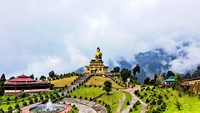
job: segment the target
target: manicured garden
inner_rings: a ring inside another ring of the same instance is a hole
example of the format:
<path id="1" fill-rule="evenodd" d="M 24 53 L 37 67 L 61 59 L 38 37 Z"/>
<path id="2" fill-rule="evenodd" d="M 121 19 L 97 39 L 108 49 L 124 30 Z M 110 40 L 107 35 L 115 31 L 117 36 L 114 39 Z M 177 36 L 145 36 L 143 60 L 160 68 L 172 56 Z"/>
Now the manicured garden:
<path id="1" fill-rule="evenodd" d="M 11 94 L 9 95 L 5 94 L 5 95 L 1 97 L 0 104 L 0 109 L 4 111 L 9 111 L 15 109 L 35 103 L 39 102 L 46 103 L 50 97 L 53 100 L 58 98 L 61 96 L 57 93 L 61 91 L 59 90 L 55 90 L 53 91 L 45 92 L 37 93 L 33 95 L 26 94 L 24 93 L 16 95 L 11 95 Z"/>

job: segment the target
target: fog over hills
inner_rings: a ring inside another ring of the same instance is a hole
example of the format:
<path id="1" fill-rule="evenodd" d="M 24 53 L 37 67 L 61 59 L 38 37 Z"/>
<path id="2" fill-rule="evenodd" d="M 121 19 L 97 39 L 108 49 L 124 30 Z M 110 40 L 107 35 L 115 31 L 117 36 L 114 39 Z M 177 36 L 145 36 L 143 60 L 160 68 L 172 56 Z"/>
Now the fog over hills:
<path id="1" fill-rule="evenodd" d="M 109 69 L 111 70 L 114 68 L 112 67 L 119 66 L 122 70 L 122 68 L 126 68 L 130 70 L 137 64 L 140 64 L 141 68 L 141 72 L 138 74 L 137 75 L 138 80 L 141 82 L 143 82 L 144 78 L 147 77 L 153 78 L 155 74 L 161 74 L 165 73 L 169 70 L 171 70 L 175 72 L 176 73 L 185 73 L 193 70 L 197 68 L 196 67 L 192 68 L 193 67 L 188 68 L 188 69 L 183 66 L 177 69 L 176 66 L 177 61 L 179 61 L 184 64 L 187 65 L 187 62 L 184 62 L 185 58 L 187 60 L 189 60 L 188 55 L 190 53 L 188 53 L 186 48 L 189 48 L 190 43 L 183 43 L 182 45 L 177 47 L 176 50 L 177 51 L 173 53 L 175 54 L 171 54 L 165 51 L 164 49 L 160 48 L 159 48 L 145 52 L 143 52 L 136 54 L 131 58 L 133 59 L 128 60 L 122 56 L 121 58 L 116 61 L 110 60 L 108 61 Z M 79 68 L 76 72 L 83 72 L 84 70 L 83 68 Z M 181 71 L 176 71 L 178 70 L 183 70 Z M 114 63 L 115 62 L 117 63 Z"/>

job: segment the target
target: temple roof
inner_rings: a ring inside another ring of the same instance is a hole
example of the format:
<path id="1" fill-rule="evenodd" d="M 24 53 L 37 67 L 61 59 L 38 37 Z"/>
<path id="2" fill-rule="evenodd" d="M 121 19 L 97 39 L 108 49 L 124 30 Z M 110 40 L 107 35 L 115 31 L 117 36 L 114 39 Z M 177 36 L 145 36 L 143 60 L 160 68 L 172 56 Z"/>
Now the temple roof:
<path id="1" fill-rule="evenodd" d="M 7 81 L 12 82 L 35 82 L 35 80 L 34 80 L 28 76 L 24 75 L 21 75 L 16 78 L 9 80 Z"/>
<path id="2" fill-rule="evenodd" d="M 176 81 L 172 76 L 168 78 L 163 81 L 164 82 L 175 82 Z"/>

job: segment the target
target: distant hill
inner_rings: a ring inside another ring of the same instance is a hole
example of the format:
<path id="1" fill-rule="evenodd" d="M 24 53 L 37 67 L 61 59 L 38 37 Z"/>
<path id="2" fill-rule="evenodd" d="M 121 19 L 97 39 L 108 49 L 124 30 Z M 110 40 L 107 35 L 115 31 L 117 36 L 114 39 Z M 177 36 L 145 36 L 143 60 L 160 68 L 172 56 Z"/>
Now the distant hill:
<path id="1" fill-rule="evenodd" d="M 84 71 L 84 67 L 81 67 L 74 72 L 78 73 L 83 73 Z"/>
<path id="2" fill-rule="evenodd" d="M 127 68 L 132 70 L 132 69 L 136 64 L 140 64 L 141 68 L 141 72 L 138 74 L 137 75 L 138 80 L 141 82 L 143 82 L 144 78 L 148 76 L 148 77 L 153 78 L 156 72 L 157 73 L 163 73 L 167 71 L 170 67 L 170 66 L 169 62 L 175 57 L 173 56 L 168 54 L 162 49 L 156 49 L 154 50 L 153 50 L 141 53 L 136 54 L 133 58 L 133 61 L 135 62 L 129 62 L 124 59 L 123 58 L 117 61 L 118 65 L 119 63 L 120 68 Z"/>

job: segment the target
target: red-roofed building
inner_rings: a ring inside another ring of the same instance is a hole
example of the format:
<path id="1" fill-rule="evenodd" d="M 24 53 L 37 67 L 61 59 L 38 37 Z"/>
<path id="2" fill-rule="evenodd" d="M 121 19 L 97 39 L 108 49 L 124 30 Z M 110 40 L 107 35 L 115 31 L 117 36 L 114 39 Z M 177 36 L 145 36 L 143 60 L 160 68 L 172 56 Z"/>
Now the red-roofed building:
<path id="1" fill-rule="evenodd" d="M 8 93 L 10 89 L 11 90 L 14 91 L 12 90 L 23 92 L 21 91 L 30 90 L 28 91 L 34 90 L 32 91 L 36 90 L 45 89 L 49 89 L 51 85 L 50 82 L 44 81 L 38 81 L 34 80 L 28 76 L 24 75 L 21 75 L 17 77 L 6 81 L 5 82 L 4 84 L 5 92 L 7 91 Z"/>

